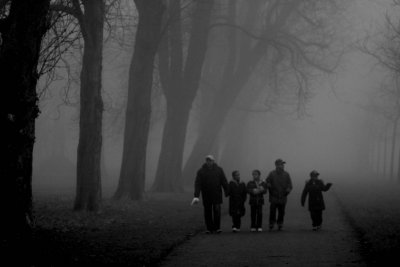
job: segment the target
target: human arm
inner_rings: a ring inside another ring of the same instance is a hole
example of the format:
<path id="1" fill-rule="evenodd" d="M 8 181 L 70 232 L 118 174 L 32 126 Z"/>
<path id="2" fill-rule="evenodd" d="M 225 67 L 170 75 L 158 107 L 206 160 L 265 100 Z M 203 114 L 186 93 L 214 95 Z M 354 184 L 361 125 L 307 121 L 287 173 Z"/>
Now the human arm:
<path id="1" fill-rule="evenodd" d="M 331 188 L 332 184 L 333 183 L 329 183 L 325 184 L 322 182 L 323 186 L 322 191 L 326 192 L 327 191 Z"/>
<path id="2" fill-rule="evenodd" d="M 221 185 L 224 191 L 225 195 L 226 198 L 229 194 L 228 183 L 226 177 L 222 168 L 220 170 L 221 174 L 220 172 L 220 177 Z"/>
<path id="3" fill-rule="evenodd" d="M 200 196 L 201 188 L 201 175 L 200 170 L 197 174 L 195 181 L 195 186 L 194 197 L 198 197 L 197 198 Z"/>
<path id="4" fill-rule="evenodd" d="M 246 186 L 243 182 L 242 187 L 242 197 L 243 201 L 246 201 L 247 197 L 247 193 Z"/>
<path id="5" fill-rule="evenodd" d="M 287 180 L 286 195 L 287 195 L 292 191 L 293 187 L 290 175 L 288 173 L 287 175 Z"/>
<path id="6" fill-rule="evenodd" d="M 191 205 L 195 204 L 199 202 L 199 198 L 201 190 L 201 175 L 200 171 L 198 171 L 196 177 L 194 187 L 195 188 L 194 193 L 194 197 L 192 201 Z"/>
<path id="7" fill-rule="evenodd" d="M 272 176 L 271 171 L 266 178 L 265 180 L 266 188 L 269 192 L 271 195 L 272 187 Z"/>
<path id="8" fill-rule="evenodd" d="M 253 183 L 252 182 L 248 182 L 246 188 L 248 194 L 254 195 L 254 190 L 255 188 Z"/>
<path id="9" fill-rule="evenodd" d="M 264 182 L 261 183 L 260 193 L 262 194 L 266 194 L 267 192 L 267 184 Z"/>
<path id="10" fill-rule="evenodd" d="M 302 192 L 301 199 L 301 206 L 303 206 L 303 208 L 307 197 L 308 191 L 308 182 L 306 182 L 305 186 Z"/>

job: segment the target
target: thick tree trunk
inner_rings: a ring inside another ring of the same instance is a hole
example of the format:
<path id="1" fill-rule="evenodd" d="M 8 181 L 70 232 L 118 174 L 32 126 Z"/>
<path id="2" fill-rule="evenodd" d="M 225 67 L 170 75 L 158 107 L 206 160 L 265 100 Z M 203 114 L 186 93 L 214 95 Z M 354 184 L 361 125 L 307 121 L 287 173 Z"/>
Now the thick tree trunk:
<path id="1" fill-rule="evenodd" d="M 0 170 L 0 175 L 2 179 L 1 202 L 2 219 L 0 229 L 0 233 L 2 240 L 2 245 L 5 245 L 4 240 L 24 239 L 29 238 L 33 218 L 32 213 L 32 157 L 35 138 L 35 120 L 39 112 L 36 86 L 38 78 L 37 67 L 42 39 L 47 29 L 47 16 L 49 8 L 49 0 L 28 0 L 24 1 L 12 1 L 9 16 L 5 19 L 1 19 L 0 66 L 0 79 L 2 83 L 2 102 L 0 106 L 0 114 L 3 136 L 1 140 L 1 146 L 2 158 Z M 19 260 L 25 257 L 23 249 L 28 244 L 24 241 L 20 241 L 17 245 L 20 259 L 13 258 L 13 263 L 17 265 Z M 7 252 L 3 251 L 6 257 Z"/>
<path id="2" fill-rule="evenodd" d="M 123 197 L 128 197 L 134 200 L 141 200 L 144 190 L 146 159 L 146 150 L 147 146 L 151 111 L 151 92 L 153 79 L 154 61 L 161 35 L 161 23 L 164 6 L 161 0 L 134 0 L 139 13 L 139 22 L 137 30 L 134 51 L 131 62 L 129 76 L 128 101 L 127 105 L 124 138 L 123 155 L 119 182 L 117 190 L 114 196 L 117 200 Z"/>
<path id="3" fill-rule="evenodd" d="M 251 76 L 253 68 L 257 65 L 261 57 L 265 52 L 266 47 L 260 46 L 256 48 L 250 56 L 239 66 L 239 70 L 235 72 L 236 75 L 226 79 L 222 88 L 223 88 L 215 99 L 214 104 L 207 117 L 208 119 L 202 126 L 199 133 L 199 136 L 187 161 L 183 171 L 183 177 L 192 177 L 205 155 L 210 153 L 224 124 L 225 119 L 229 112 L 231 107 L 235 101 L 237 96 L 242 88 L 246 85 Z M 187 181 L 191 184 L 192 180 Z"/>
<path id="4" fill-rule="evenodd" d="M 81 24 L 84 40 L 84 48 L 81 75 L 80 78 L 81 85 L 80 96 L 80 118 L 79 125 L 80 129 L 79 138 L 77 160 L 77 179 L 76 196 L 74 206 L 74 210 L 82 210 L 97 211 L 99 207 L 101 195 L 101 162 L 103 102 L 101 94 L 102 82 L 102 63 L 103 41 L 104 9 L 104 2 L 97 0 L 89 0 L 85 2 L 85 9 Z"/>
<path id="5" fill-rule="evenodd" d="M 182 74 L 182 60 L 181 55 L 182 51 L 177 51 L 173 45 L 176 40 L 181 41 L 180 30 L 177 26 L 171 27 L 171 68 L 167 84 L 163 83 L 163 87 L 167 100 L 167 117 L 164 128 L 162 146 L 155 181 L 152 188 L 154 191 L 165 192 L 178 192 L 183 191 L 182 174 L 182 164 L 189 114 L 198 88 L 207 49 L 208 33 L 208 27 L 214 2 L 213 0 L 206 0 L 197 2 L 193 16 L 191 33 L 185 67 Z M 177 10 L 171 10 L 172 18 L 177 17 L 173 12 Z M 180 8 L 178 5 L 173 8 Z"/>
<path id="6" fill-rule="evenodd" d="M 167 111 L 167 115 L 163 135 L 163 139 L 158 168 L 157 167 L 156 179 L 153 185 L 152 190 L 159 192 L 183 192 L 182 181 L 182 168 L 183 154 L 186 135 L 186 130 L 189 117 L 190 107 L 183 106 L 182 103 L 168 104 Z"/>
<path id="7" fill-rule="evenodd" d="M 185 165 L 183 172 L 183 177 L 193 177 L 196 170 L 204 155 L 209 153 L 214 145 L 230 109 L 239 94 L 251 77 L 253 71 L 263 56 L 267 54 L 268 44 L 261 40 L 252 46 L 248 42 L 244 42 L 241 48 L 238 66 L 232 75 L 226 75 L 218 95 L 214 100 L 214 106 L 208 114 L 208 118 L 200 130 L 199 136 L 189 157 Z M 293 0 L 289 3 L 281 6 L 282 10 L 278 12 L 278 16 L 271 26 L 265 32 L 270 34 L 272 39 L 274 33 L 279 32 L 280 28 L 285 26 L 286 21 L 290 18 L 291 13 L 299 6 L 301 2 Z M 254 12 L 249 12 L 247 20 L 250 26 L 254 21 Z M 193 182 L 189 179 L 188 184 Z"/>

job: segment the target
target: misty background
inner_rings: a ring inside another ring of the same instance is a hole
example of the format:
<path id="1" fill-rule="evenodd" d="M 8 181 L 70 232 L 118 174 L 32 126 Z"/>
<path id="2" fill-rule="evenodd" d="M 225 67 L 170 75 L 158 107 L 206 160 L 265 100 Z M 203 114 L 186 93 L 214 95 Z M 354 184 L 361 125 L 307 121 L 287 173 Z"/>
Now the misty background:
<path id="1" fill-rule="evenodd" d="M 218 146 L 206 153 L 215 155 L 217 163 L 223 167 L 227 176 L 234 170 L 239 170 L 243 181 L 250 180 L 252 169 L 260 169 L 264 178 L 273 167 L 274 159 L 281 158 L 287 162 L 286 168 L 291 174 L 294 181 L 306 180 L 310 171 L 316 168 L 321 174 L 321 178 L 333 181 L 342 174 L 352 174 L 362 176 L 382 175 L 382 138 L 377 128 L 385 128 L 384 119 L 370 110 L 371 97 L 384 79 L 385 71 L 378 67 L 376 59 L 364 53 L 356 46 L 367 37 L 379 39 L 385 25 L 385 18 L 393 4 L 391 0 L 381 1 L 358 0 L 345 2 L 341 10 L 328 20 L 330 30 L 334 31 L 334 50 L 344 51 L 337 66 L 332 73 L 313 73 L 302 104 L 298 102 L 295 82 L 285 81 L 285 73 L 280 77 L 282 90 L 277 90 L 268 78 L 268 69 L 257 68 L 241 94 L 259 94 L 252 103 L 246 103 L 244 96 L 240 96 L 231 109 L 223 128 L 218 136 Z M 66 190 L 74 192 L 76 184 L 76 167 L 79 130 L 79 83 L 77 78 L 80 70 L 79 49 L 75 48 L 67 52 L 64 57 L 68 62 L 68 69 L 62 68 L 56 71 L 56 78 L 47 86 L 45 77 L 40 81 L 39 88 L 44 88 L 40 100 L 41 112 L 36 125 L 36 140 L 33 160 L 33 191 Z M 123 37 L 127 40 L 110 40 L 104 43 L 102 88 L 104 105 L 101 183 L 105 194 L 113 194 L 117 187 L 121 169 L 125 112 L 127 98 L 128 72 L 132 50 L 131 41 L 135 31 L 129 28 Z M 208 64 L 223 46 L 223 41 L 218 40 L 219 31 L 210 31 L 202 78 L 190 114 L 183 157 L 183 165 L 187 161 L 197 137 L 199 124 L 210 89 L 209 85 L 211 78 L 206 77 Z M 151 120 L 147 149 L 145 189 L 150 190 L 155 178 L 162 140 L 163 127 L 166 117 L 166 103 L 162 90 L 156 82 L 153 86 Z M 243 136 L 234 143 L 228 141 L 235 132 L 242 132 Z M 227 158 L 224 150 L 233 144 L 237 146 Z M 128 23 L 137 23 L 137 17 L 134 12 Z M 192 182 L 196 169 L 191 172 L 191 177 L 182 177 Z M 191 182 L 187 182 L 185 190 L 191 190 Z M 244 119 L 238 126 L 230 121 L 241 120 Z M 198 169 L 203 163 L 203 158 L 197 163 Z M 396 152 L 394 162 L 400 162 Z M 128 10 L 135 10 L 130 2 Z M 379 179 L 395 180 L 387 176 Z"/>

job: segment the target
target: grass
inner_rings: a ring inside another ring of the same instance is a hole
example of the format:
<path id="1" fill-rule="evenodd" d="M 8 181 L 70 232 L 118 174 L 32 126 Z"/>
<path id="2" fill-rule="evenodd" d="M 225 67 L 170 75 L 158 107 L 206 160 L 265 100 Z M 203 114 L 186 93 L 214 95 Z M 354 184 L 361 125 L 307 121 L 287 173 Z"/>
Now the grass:
<path id="1" fill-rule="evenodd" d="M 34 257 L 32 261 L 34 266 L 156 266 L 172 249 L 203 229 L 204 225 L 201 205 L 190 207 L 192 193 L 172 194 L 147 194 L 144 201 L 137 202 L 127 201 L 115 202 L 108 198 L 103 200 L 101 212 L 97 213 L 79 212 L 72 212 L 73 200 L 73 193 L 63 194 L 58 193 L 53 195 L 41 193 L 35 193 L 34 201 L 36 224 L 32 249 Z M 356 231 L 362 247 L 363 255 L 370 266 L 391 266 L 398 265 L 400 261 L 396 254 L 400 251 L 400 184 L 376 179 L 365 179 L 361 181 L 348 180 L 336 180 L 333 190 L 339 201 L 347 218 Z"/>
<path id="2" fill-rule="evenodd" d="M 148 194 L 145 200 L 138 202 L 127 201 L 123 202 L 115 202 L 109 199 L 103 201 L 101 212 L 97 213 L 79 212 L 72 212 L 73 199 L 71 195 L 56 196 L 42 195 L 35 196 L 35 209 L 36 225 L 34 235 L 34 266 L 154 266 L 172 249 L 199 231 L 203 228 L 202 210 L 200 206 L 193 207 L 189 205 L 193 194 L 185 193 L 181 194 Z"/>
<path id="3" fill-rule="evenodd" d="M 398 183 L 381 180 L 377 178 L 373 180 L 353 181 L 343 181 L 335 184 L 335 193 L 339 200 L 345 213 L 347 218 L 356 231 L 360 240 L 364 256 L 370 266 L 391 266 L 398 265 L 400 261 L 397 254 L 400 252 L 400 186 Z"/>

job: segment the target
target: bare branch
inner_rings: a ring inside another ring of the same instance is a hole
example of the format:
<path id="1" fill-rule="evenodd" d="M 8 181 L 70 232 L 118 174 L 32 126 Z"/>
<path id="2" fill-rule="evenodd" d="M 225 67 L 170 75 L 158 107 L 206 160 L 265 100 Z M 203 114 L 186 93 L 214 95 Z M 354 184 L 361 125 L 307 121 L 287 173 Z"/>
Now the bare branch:
<path id="1" fill-rule="evenodd" d="M 7 5 L 10 0 L 0 0 L 0 9 L 2 9 Z"/>

